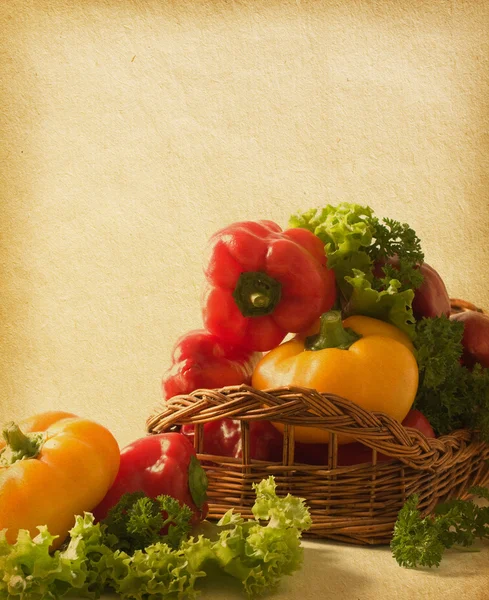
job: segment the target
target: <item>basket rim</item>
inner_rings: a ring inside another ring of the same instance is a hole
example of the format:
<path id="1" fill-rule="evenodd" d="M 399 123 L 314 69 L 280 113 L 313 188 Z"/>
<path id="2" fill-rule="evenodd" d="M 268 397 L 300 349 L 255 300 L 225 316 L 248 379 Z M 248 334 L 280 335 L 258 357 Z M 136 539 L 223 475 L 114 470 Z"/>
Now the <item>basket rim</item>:
<path id="1" fill-rule="evenodd" d="M 293 426 L 315 427 L 327 431 L 334 445 L 338 435 L 347 436 L 379 452 L 418 470 L 435 470 L 441 467 L 445 469 L 466 458 L 467 453 L 477 453 L 489 448 L 489 444 L 479 439 L 476 430 L 458 429 L 435 438 L 428 438 L 419 430 L 404 426 L 394 418 L 382 412 L 370 411 L 343 397 L 309 388 L 297 386 L 286 386 L 257 390 L 247 384 L 210 389 L 200 388 L 188 394 L 178 395 L 158 403 L 145 422 L 148 434 L 157 434 L 185 424 L 193 424 L 197 426 L 226 417 L 237 420 L 244 424 L 261 420 L 275 421 L 284 425 L 284 439 L 289 435 L 293 437 Z"/>

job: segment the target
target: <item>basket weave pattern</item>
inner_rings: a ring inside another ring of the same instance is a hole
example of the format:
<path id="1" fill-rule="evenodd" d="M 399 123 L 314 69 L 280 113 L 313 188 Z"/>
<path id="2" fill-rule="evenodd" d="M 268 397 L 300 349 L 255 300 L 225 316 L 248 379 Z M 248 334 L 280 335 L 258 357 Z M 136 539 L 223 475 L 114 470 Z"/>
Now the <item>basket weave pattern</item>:
<path id="1" fill-rule="evenodd" d="M 419 493 L 422 513 L 428 513 L 438 502 L 454 497 L 463 497 L 470 486 L 484 484 L 489 478 L 489 445 L 474 439 L 468 430 L 459 430 L 436 439 L 427 438 L 417 430 L 403 427 L 399 422 L 382 413 L 370 412 L 343 398 L 306 388 L 286 387 L 262 391 L 244 385 L 212 390 L 197 390 L 186 396 L 177 396 L 167 401 L 146 421 L 149 433 L 160 433 L 187 423 L 195 424 L 195 443 L 199 458 L 204 464 L 209 480 L 209 518 L 219 518 L 231 507 L 249 517 L 254 498 L 252 483 L 274 474 L 279 492 L 288 492 L 306 499 L 314 523 L 308 534 L 332 539 L 363 544 L 388 544 L 398 511 L 411 494 Z M 243 444 L 243 458 L 237 459 L 201 454 L 204 423 L 226 417 L 240 421 Z M 262 419 L 276 421 L 285 424 L 283 459 L 281 463 L 270 463 L 249 459 L 249 422 Z M 330 431 L 330 441 L 324 466 L 294 464 L 293 425 L 313 425 Z M 372 463 L 342 467 L 337 466 L 337 434 L 346 434 L 372 448 Z M 392 461 L 376 464 L 377 451 L 392 457 Z"/>
<path id="2" fill-rule="evenodd" d="M 476 435 L 465 428 L 437 438 L 427 438 L 418 430 L 402 426 L 398 421 L 382 413 L 367 411 L 347 399 L 310 389 L 290 386 L 260 391 L 245 385 L 214 389 L 196 390 L 188 395 L 176 396 L 158 405 L 147 420 L 147 431 L 152 434 L 173 430 L 184 424 L 195 424 L 194 445 L 208 475 L 209 518 L 218 519 L 231 508 L 250 518 L 255 495 L 251 484 L 271 475 L 275 477 L 278 493 L 289 493 L 304 498 L 310 510 L 313 524 L 307 535 L 358 544 L 388 544 L 399 511 L 409 496 L 417 492 L 420 499 L 419 510 L 426 515 L 440 502 L 453 498 L 465 498 L 470 487 L 489 483 L 489 444 L 479 441 Z M 243 452 L 240 459 L 202 454 L 204 424 L 225 417 L 240 421 Z M 250 459 L 249 423 L 257 420 L 275 421 L 284 424 L 283 461 L 273 463 Z M 321 466 L 301 464 L 294 461 L 294 425 L 324 428 L 330 435 L 327 453 Z M 338 435 L 347 435 L 372 449 L 371 462 L 348 466 L 338 466 Z M 469 309 L 464 301 L 452 301 L 453 311 Z M 393 458 L 386 462 L 377 462 L 378 452 Z"/>

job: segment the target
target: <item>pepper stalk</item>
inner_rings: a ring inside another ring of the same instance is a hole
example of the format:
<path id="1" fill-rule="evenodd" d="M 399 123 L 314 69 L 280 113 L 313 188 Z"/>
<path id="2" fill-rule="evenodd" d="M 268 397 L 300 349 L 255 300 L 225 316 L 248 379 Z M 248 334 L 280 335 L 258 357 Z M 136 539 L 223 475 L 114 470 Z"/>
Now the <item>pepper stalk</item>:
<path id="1" fill-rule="evenodd" d="M 11 465 L 18 461 L 36 458 L 39 454 L 46 438 L 45 434 L 40 432 L 24 434 L 16 422 L 10 422 L 5 427 L 2 432 L 6 445 L 0 452 L 0 466 L 6 467 Z"/>
<path id="2" fill-rule="evenodd" d="M 328 348 L 336 348 L 346 350 L 354 343 L 359 340 L 362 336 L 350 328 L 343 327 L 341 312 L 336 310 L 323 313 L 320 318 L 320 329 L 318 333 L 307 337 L 305 341 L 305 350 L 316 351 Z"/>

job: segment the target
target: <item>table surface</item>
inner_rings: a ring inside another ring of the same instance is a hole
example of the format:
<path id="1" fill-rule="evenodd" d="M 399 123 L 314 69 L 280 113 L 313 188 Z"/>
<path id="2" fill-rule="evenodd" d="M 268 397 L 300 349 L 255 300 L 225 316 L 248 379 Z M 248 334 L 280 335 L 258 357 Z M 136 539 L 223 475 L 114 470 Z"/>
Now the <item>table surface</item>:
<path id="1" fill-rule="evenodd" d="M 304 562 L 301 570 L 283 579 L 277 591 L 265 597 L 271 600 L 377 600 L 393 598 L 397 600 L 489 600 L 489 541 L 477 544 L 478 552 L 450 550 L 445 553 L 440 567 L 431 569 L 405 569 L 397 565 L 388 546 L 363 547 L 333 542 L 325 540 L 318 541 L 306 539 L 303 543 L 304 551 Z M 201 600 L 246 600 L 245 596 L 232 580 L 224 579 L 205 583 L 202 589 Z M 104 600 L 117 600 L 117 595 L 105 595 Z"/>

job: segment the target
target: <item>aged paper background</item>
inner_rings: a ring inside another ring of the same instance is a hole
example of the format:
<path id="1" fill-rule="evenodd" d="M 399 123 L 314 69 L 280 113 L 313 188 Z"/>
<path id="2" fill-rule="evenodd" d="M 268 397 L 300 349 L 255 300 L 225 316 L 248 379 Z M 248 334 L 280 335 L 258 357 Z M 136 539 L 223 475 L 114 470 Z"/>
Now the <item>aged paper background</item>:
<path id="1" fill-rule="evenodd" d="M 200 325 L 199 302 L 203 280 L 201 266 L 206 240 L 217 228 L 236 220 L 270 218 L 285 226 L 292 212 L 343 200 L 369 204 L 377 213 L 410 223 L 421 237 L 427 261 L 440 271 L 453 297 L 463 297 L 489 309 L 489 194 L 489 3 L 485 0 L 235 0 L 0 0 L 0 282 L 0 421 L 58 407 L 92 418 L 110 427 L 122 445 L 144 434 L 144 422 L 153 404 L 160 399 L 160 379 L 169 364 L 171 347 L 179 335 Z M 387 548 L 354 548 L 329 543 L 311 548 L 307 542 L 304 569 L 281 587 L 276 598 L 323 597 L 326 583 L 331 597 L 368 600 L 383 597 L 455 600 L 467 596 L 479 600 L 487 597 L 487 553 L 448 555 L 437 574 L 398 569 Z M 242 597 L 227 588 L 205 592 L 203 597 Z"/>
<path id="2" fill-rule="evenodd" d="M 411 223 L 423 241 L 427 261 L 441 272 L 453 297 L 463 297 L 489 309 L 487 237 L 489 233 L 489 3 L 483 0 L 321 1 L 3 0 L 0 5 L 0 168 L 1 186 L 0 421 L 56 407 L 71 410 L 108 424 L 123 444 L 144 432 L 144 421 L 160 394 L 160 380 L 169 363 L 171 346 L 179 335 L 200 325 L 199 300 L 203 281 L 201 263 L 206 240 L 217 228 L 236 220 L 270 218 L 285 226 L 291 212 L 346 200 L 369 204 L 377 213 Z"/>

